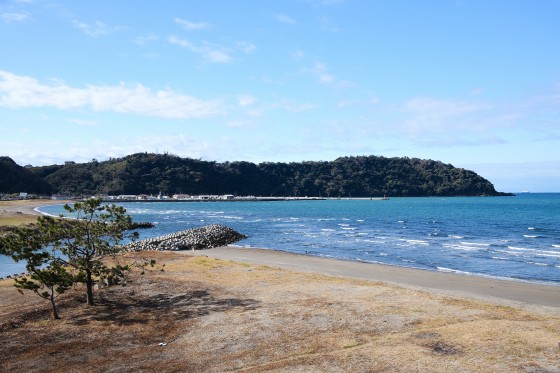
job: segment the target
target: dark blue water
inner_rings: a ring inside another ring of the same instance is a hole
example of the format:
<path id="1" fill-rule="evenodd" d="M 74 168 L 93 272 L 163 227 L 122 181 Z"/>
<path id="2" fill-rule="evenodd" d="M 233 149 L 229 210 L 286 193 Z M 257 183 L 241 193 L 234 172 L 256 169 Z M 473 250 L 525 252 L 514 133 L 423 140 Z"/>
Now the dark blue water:
<path id="1" fill-rule="evenodd" d="M 319 256 L 411 267 L 436 271 L 448 271 L 480 276 L 499 277 L 560 285 L 560 194 L 521 194 L 515 197 L 419 198 L 393 198 L 387 201 L 371 200 L 286 201 L 282 202 L 225 202 L 127 203 L 123 205 L 136 221 L 150 221 L 156 223 L 156 228 L 141 231 L 142 239 L 207 224 L 220 223 L 246 234 L 249 238 L 239 242 L 239 246 L 273 249 Z M 61 206 L 47 206 L 41 210 L 56 215 L 63 212 Z M 0 260 L 0 265 L 4 266 L 5 261 Z"/>

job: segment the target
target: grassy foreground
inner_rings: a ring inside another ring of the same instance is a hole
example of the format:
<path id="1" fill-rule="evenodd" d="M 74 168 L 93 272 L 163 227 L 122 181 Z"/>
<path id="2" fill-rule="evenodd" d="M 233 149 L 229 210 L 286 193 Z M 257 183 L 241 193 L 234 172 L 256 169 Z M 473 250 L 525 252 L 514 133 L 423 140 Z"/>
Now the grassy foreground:
<path id="1" fill-rule="evenodd" d="M 129 286 L 102 289 L 96 293 L 98 305 L 88 308 L 83 303 L 82 292 L 72 291 L 62 296 L 59 321 L 50 321 L 48 305 L 32 294 L 19 295 L 7 280 L 0 283 L 0 339 L 3 349 L 0 359 L 0 371 L 103 372 L 107 371 L 162 372 L 531 372 L 560 372 L 560 314 L 557 309 L 544 308 L 529 311 L 498 304 L 463 299 L 384 284 L 344 278 L 297 272 L 178 253 L 150 252 L 129 255 L 129 260 L 143 256 L 156 259 L 163 266 L 142 276 L 136 274 Z"/>

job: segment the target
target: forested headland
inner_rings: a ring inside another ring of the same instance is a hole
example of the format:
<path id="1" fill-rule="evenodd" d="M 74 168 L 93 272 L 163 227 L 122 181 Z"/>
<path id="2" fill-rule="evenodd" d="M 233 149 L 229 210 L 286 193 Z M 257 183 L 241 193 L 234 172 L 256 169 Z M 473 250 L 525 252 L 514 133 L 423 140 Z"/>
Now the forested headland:
<path id="1" fill-rule="evenodd" d="M 112 158 L 106 161 L 93 160 L 86 163 L 67 162 L 63 165 L 57 165 L 22 168 L 26 177 L 33 176 L 34 183 L 17 184 L 21 191 L 43 193 L 51 187 L 52 192 L 71 196 L 139 194 L 168 195 L 179 194 L 228 194 L 247 196 L 373 197 L 386 195 L 393 196 L 492 196 L 505 194 L 496 191 L 492 183 L 474 172 L 437 161 L 403 157 L 388 158 L 380 156 L 360 156 L 342 157 L 332 161 L 311 161 L 286 163 L 276 162 L 265 162 L 257 164 L 243 161 L 221 163 L 181 157 L 169 154 L 136 153 L 122 158 Z M 2 180 L 7 180 L 6 172 L 0 168 Z M 0 192 L 14 192 L 13 187 Z"/>

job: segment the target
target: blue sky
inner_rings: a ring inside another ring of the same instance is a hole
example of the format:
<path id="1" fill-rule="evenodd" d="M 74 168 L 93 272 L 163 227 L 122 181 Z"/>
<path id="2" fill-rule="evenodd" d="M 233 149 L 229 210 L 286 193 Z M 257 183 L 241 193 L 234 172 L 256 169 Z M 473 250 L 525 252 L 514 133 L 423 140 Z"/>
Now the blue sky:
<path id="1" fill-rule="evenodd" d="M 112 1 L 0 0 L 0 154 L 12 157 L 18 164 L 40 165 L 124 156 L 136 152 L 156 152 L 219 161 L 276 161 L 333 160 L 341 156 L 357 155 L 404 156 L 433 159 L 474 170 L 494 183 L 499 191 L 560 192 L 560 46 L 560 1 L 471 0 L 391 1 L 357 0 L 300 0 Z"/>

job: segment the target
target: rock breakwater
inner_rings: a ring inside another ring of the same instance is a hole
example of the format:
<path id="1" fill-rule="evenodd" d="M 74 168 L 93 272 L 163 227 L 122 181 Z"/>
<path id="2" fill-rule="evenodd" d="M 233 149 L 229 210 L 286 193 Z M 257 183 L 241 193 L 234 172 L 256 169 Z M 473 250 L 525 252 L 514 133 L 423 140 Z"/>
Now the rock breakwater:
<path id="1" fill-rule="evenodd" d="M 155 250 L 159 251 L 166 250 L 172 251 L 185 250 L 201 250 L 231 244 L 247 237 L 228 227 L 216 224 L 196 228 L 194 228 L 156 237 L 130 243 L 124 246 L 130 251 L 136 251 Z"/>

